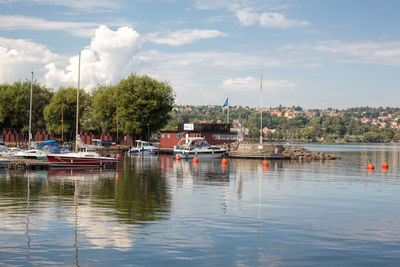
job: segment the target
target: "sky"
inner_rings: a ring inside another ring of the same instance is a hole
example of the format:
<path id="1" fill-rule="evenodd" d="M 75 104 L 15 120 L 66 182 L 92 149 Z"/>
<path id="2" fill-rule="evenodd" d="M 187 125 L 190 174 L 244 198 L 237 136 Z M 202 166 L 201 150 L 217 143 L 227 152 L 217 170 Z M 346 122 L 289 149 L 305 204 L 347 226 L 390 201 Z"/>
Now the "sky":
<path id="1" fill-rule="evenodd" d="M 310 108 L 346 108 L 359 106 L 384 107 L 399 107 L 400 91 L 400 4 L 399 0 L 303 0 L 138 0 L 68 0 L 0 0 L 0 83 L 29 80 L 33 71 L 35 80 L 56 91 L 61 87 L 78 86 L 78 55 L 81 51 L 80 86 L 89 92 L 99 85 L 115 85 L 130 74 L 147 75 L 172 86 L 176 95 L 176 105 L 223 105 L 228 96 L 229 105 L 275 107 L 280 105 Z"/>

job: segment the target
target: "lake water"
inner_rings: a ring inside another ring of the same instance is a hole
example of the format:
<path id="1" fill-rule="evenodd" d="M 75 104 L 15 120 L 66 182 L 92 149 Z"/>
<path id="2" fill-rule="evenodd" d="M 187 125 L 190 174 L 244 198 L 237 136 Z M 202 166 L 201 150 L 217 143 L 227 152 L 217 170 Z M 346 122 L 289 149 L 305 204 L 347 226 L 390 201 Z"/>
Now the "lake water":
<path id="1" fill-rule="evenodd" d="M 118 170 L 51 169 L 47 171 L 12 171 L 0 170 L 0 265 L 14 266 L 29 265 L 132 266 L 370 266 L 398 266 L 400 262 L 400 174 L 399 169 L 400 147 L 387 145 L 307 145 L 308 149 L 325 151 L 343 157 L 339 160 L 307 162 L 291 161 L 271 161 L 268 168 L 264 168 L 259 160 L 230 159 L 227 167 L 222 167 L 219 160 L 198 162 L 196 166 L 190 161 L 175 161 L 172 156 L 123 158 Z M 367 170 L 368 161 L 374 163 L 376 167 L 372 173 Z M 383 170 L 380 166 L 384 162 L 389 162 L 389 170 Z"/>

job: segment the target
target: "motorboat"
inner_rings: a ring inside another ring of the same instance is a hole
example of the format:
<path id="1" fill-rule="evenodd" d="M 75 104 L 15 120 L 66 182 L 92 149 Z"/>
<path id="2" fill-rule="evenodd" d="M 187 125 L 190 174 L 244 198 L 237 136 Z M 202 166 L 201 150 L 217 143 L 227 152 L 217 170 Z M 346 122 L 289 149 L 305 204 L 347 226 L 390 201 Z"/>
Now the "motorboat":
<path id="1" fill-rule="evenodd" d="M 196 157 L 200 159 L 201 158 L 212 159 L 217 158 L 221 158 L 225 154 L 226 150 L 219 147 L 215 146 L 209 144 L 204 137 L 188 137 L 180 140 L 174 148 L 174 156 L 179 156 L 184 159 L 192 158 Z"/>
<path id="2" fill-rule="evenodd" d="M 46 155 L 46 151 L 38 149 L 30 149 L 28 150 L 22 150 L 17 152 L 13 154 L 13 157 L 17 158 L 30 159 L 45 159 Z"/>
<path id="3" fill-rule="evenodd" d="M 9 157 L 10 153 L 8 148 L 4 145 L 0 145 L 0 157 Z"/>
<path id="4" fill-rule="evenodd" d="M 144 141 L 140 140 L 136 140 L 136 146 L 130 148 L 129 153 L 133 155 L 150 155 L 158 153 L 158 148 L 150 145 L 149 142 Z"/>
<path id="5" fill-rule="evenodd" d="M 96 167 L 115 166 L 119 161 L 120 154 L 115 157 L 106 157 L 102 156 L 96 152 L 77 152 L 75 153 L 53 154 L 47 154 L 47 159 L 51 167 Z"/>

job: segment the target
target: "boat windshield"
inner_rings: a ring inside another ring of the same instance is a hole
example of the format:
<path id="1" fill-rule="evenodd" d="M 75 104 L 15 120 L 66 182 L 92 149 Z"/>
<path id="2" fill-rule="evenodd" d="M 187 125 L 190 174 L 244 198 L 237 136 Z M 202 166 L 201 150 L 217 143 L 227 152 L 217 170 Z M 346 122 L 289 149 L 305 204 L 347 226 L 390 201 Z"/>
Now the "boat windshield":
<path id="1" fill-rule="evenodd" d="M 194 148 L 207 147 L 211 145 L 203 138 L 189 139 L 191 138 L 189 138 L 188 140 L 184 139 L 181 139 L 178 144 L 177 147 L 178 148 L 184 148 L 182 147 L 189 148 Z M 186 142 L 187 141 L 189 142 Z"/>

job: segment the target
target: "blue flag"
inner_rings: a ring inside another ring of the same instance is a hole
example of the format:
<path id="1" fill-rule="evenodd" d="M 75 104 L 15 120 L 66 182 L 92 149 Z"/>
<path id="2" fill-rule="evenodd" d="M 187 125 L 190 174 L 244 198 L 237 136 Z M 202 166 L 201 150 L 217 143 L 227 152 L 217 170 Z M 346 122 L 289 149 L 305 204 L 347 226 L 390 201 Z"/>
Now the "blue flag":
<path id="1" fill-rule="evenodd" d="M 228 106 L 228 97 L 227 97 L 225 102 L 222 107 L 223 108 L 227 106 Z"/>

